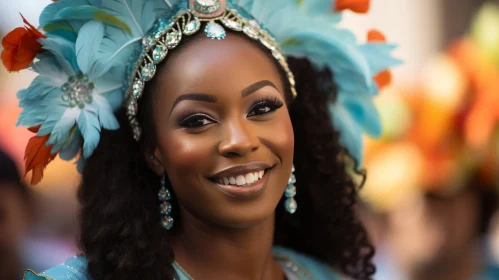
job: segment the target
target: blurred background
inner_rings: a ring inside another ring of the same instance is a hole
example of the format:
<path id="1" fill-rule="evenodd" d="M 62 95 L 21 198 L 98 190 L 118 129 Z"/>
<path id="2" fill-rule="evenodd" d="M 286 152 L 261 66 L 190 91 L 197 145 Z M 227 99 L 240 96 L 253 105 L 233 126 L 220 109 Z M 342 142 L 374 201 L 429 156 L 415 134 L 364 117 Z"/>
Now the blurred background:
<path id="1" fill-rule="evenodd" d="M 395 55 L 406 63 L 393 70 L 393 83 L 377 97 L 376 102 L 386 131 L 381 139 L 373 140 L 366 139 L 365 165 L 368 171 L 368 178 L 361 194 L 360 216 L 365 222 L 378 251 L 375 259 L 378 269 L 375 279 L 499 279 L 499 216 L 496 212 L 499 189 L 499 1 L 489 0 L 372 0 L 369 15 L 360 15 L 346 12 L 342 25 L 354 30 L 361 42 L 365 39 L 367 31 L 373 28 L 382 31 L 388 40 L 400 46 Z M 76 188 L 79 180 L 74 163 L 56 160 L 46 168 L 43 182 L 35 187 L 19 184 L 19 176 L 13 167 L 23 170 L 24 147 L 32 134 L 24 128 L 14 126 L 20 110 L 17 106 L 16 91 L 29 85 L 34 76 L 29 71 L 9 74 L 0 66 L 0 151 L 0 206 L 0 279 L 7 279 L 9 269 L 18 273 L 28 267 L 39 272 L 77 253 L 74 243 L 76 238 L 77 216 Z M 39 13 L 51 0 L 0 0 L 0 37 L 22 24 L 21 13 L 36 27 Z"/>

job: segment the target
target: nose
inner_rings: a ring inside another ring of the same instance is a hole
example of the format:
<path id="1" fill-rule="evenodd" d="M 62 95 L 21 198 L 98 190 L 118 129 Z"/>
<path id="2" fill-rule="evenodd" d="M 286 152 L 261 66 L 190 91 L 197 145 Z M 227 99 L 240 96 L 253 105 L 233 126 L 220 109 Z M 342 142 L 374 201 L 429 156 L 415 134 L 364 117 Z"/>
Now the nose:
<path id="1" fill-rule="evenodd" d="M 250 125 L 247 120 L 236 120 L 227 123 L 226 128 L 224 135 L 226 135 L 225 139 L 222 140 L 219 145 L 219 153 L 226 157 L 243 157 L 250 153 L 255 151 L 259 148 L 260 144 L 260 139 L 256 135 L 255 128 Z"/>

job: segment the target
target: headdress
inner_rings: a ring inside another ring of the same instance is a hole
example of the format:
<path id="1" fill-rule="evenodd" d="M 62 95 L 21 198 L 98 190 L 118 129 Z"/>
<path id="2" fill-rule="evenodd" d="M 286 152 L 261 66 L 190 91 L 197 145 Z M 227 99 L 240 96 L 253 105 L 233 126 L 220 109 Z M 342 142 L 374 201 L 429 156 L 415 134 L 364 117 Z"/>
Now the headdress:
<path id="1" fill-rule="evenodd" d="M 389 55 L 395 46 L 386 43 L 379 33 L 371 32 L 371 42 L 359 44 L 352 33 L 337 27 L 344 9 L 366 12 L 370 1 L 326 0 L 253 0 L 188 0 L 59 0 L 46 7 L 39 18 L 43 34 L 25 20 L 27 27 L 15 29 L 2 40 L 4 48 L 2 59 L 8 70 L 15 71 L 29 67 L 39 74 L 27 89 L 19 91 L 20 106 L 24 109 L 17 122 L 38 134 L 29 141 L 26 151 L 26 172 L 33 170 L 32 184 L 39 181 L 46 165 L 58 155 L 65 160 L 71 160 L 79 155 L 78 164 L 79 168 L 98 146 L 101 129 L 113 130 L 120 127 L 113 113 L 122 106 L 126 106 L 135 139 L 140 139 L 140 124 L 136 121 L 137 104 L 146 82 L 153 78 L 157 66 L 180 42 L 182 37 L 203 31 L 212 39 L 223 39 L 227 30 L 237 31 L 259 42 L 269 50 L 287 75 L 294 95 L 294 80 L 286 61 L 286 56 L 306 57 L 319 69 L 330 69 L 338 89 L 337 100 L 329 105 L 333 123 L 340 132 L 340 142 L 360 165 L 363 133 L 376 136 L 382 132 L 372 99 L 379 91 L 378 85 L 389 77 L 388 68 L 400 62 Z"/>

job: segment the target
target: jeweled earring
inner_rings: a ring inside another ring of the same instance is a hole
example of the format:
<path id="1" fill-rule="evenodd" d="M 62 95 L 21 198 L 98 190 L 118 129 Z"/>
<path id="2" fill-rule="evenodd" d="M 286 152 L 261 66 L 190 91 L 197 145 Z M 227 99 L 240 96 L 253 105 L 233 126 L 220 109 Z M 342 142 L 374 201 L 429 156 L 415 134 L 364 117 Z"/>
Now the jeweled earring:
<path id="1" fill-rule="evenodd" d="M 158 194 L 158 197 L 160 201 L 160 212 L 162 216 L 161 221 L 162 226 L 166 229 L 169 230 L 173 227 L 174 221 L 174 220 L 170 215 L 172 210 L 171 197 L 170 191 L 166 188 L 166 175 L 163 175 L 162 179 L 161 180 L 161 187 Z"/>
<path id="2" fill-rule="evenodd" d="M 285 201 L 285 210 L 291 214 L 295 213 L 297 209 L 297 203 L 295 199 L 294 198 L 296 194 L 296 189 L 295 185 L 296 181 L 296 178 L 294 174 L 295 170 L 294 165 L 293 165 L 291 174 L 284 194 L 287 199 Z"/>

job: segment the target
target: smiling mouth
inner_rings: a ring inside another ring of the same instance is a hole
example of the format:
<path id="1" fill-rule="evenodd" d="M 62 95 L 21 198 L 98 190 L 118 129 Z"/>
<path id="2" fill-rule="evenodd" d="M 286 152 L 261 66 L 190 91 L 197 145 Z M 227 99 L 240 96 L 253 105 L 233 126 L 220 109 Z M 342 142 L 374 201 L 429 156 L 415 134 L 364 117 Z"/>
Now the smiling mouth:
<path id="1" fill-rule="evenodd" d="M 239 174 L 234 174 L 230 176 L 223 176 L 210 178 L 210 180 L 217 184 L 222 185 L 237 187 L 250 187 L 258 183 L 263 179 L 270 168 L 263 169 L 243 173 Z"/>

